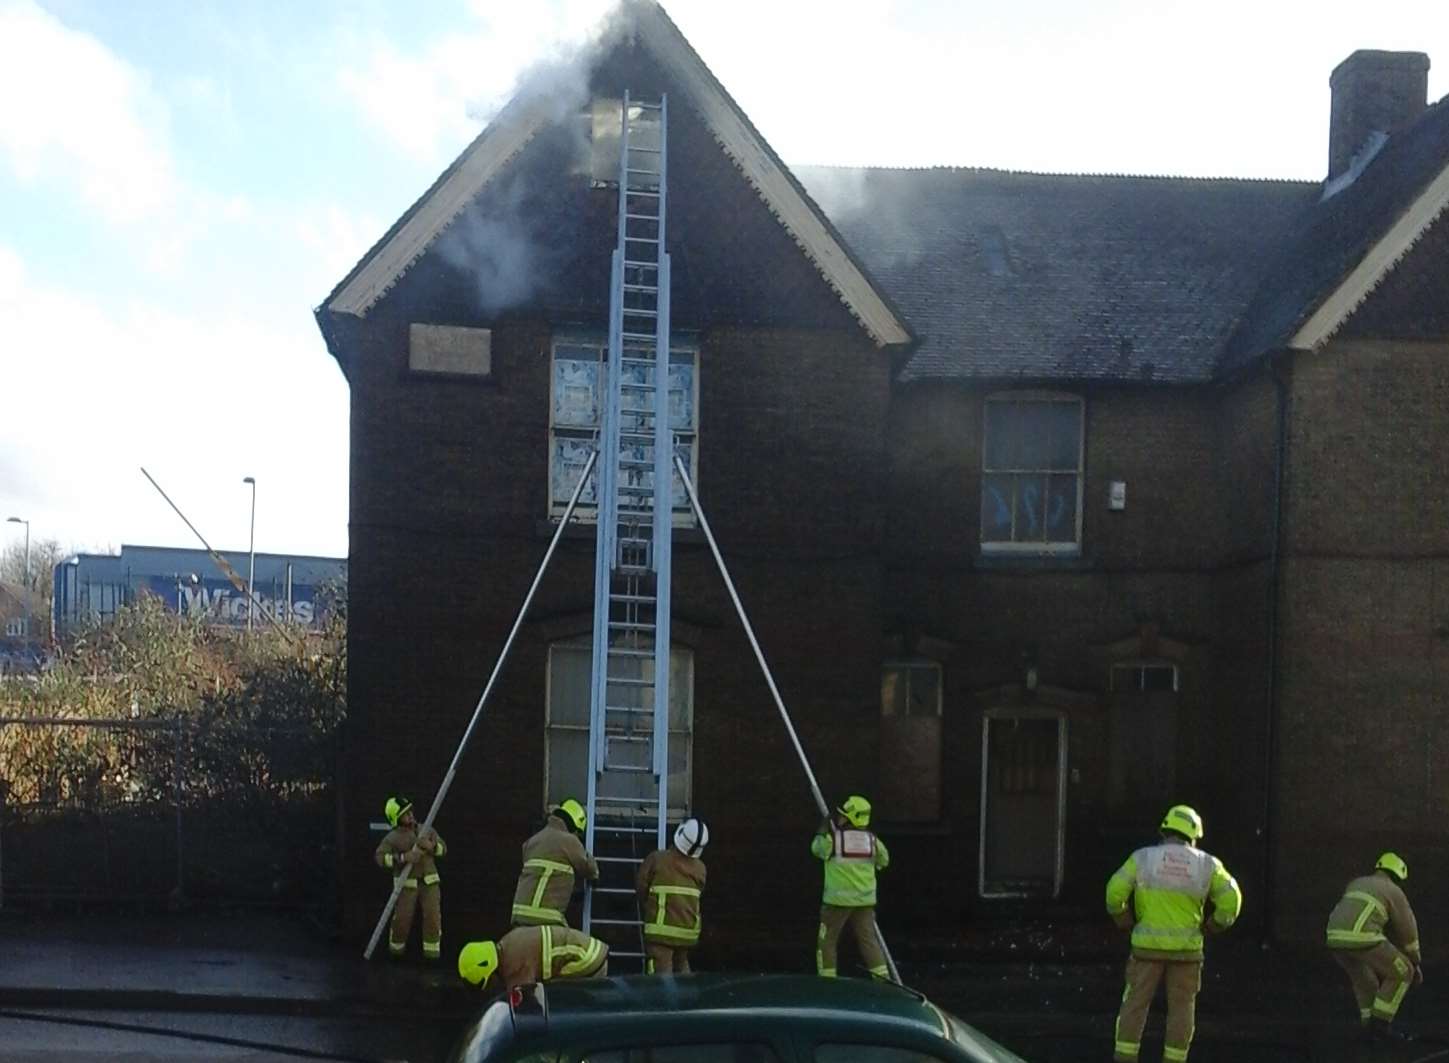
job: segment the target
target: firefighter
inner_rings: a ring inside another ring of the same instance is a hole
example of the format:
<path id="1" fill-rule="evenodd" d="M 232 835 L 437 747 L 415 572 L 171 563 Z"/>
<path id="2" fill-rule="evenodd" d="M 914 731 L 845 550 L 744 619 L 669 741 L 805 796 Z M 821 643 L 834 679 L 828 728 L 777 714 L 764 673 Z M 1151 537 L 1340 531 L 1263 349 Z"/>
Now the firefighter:
<path id="1" fill-rule="evenodd" d="M 441 958 L 440 878 L 435 861 L 446 854 L 445 842 L 431 827 L 419 833 L 411 800 L 395 795 L 386 800 L 384 812 L 391 829 L 376 848 L 375 860 L 378 865 L 400 877 L 406 877 L 394 911 L 389 934 L 389 955 L 396 958 L 404 955 L 416 907 L 421 904 L 423 916 L 422 947 L 424 957 L 431 962 Z"/>
<path id="2" fill-rule="evenodd" d="M 599 870 L 594 858 L 585 851 L 581 838 L 588 826 L 585 811 L 575 799 L 569 799 L 552 809 L 542 829 L 527 840 L 522 847 L 523 866 L 516 887 L 511 916 L 512 926 L 567 925 L 565 912 L 574 890 L 576 874 L 590 881 L 598 881 Z"/>
<path id="3" fill-rule="evenodd" d="M 504 989 L 562 978 L 607 977 L 608 946 L 602 941 L 567 926 L 539 926 L 515 927 L 496 942 L 486 941 L 467 943 L 459 953 L 458 968 L 460 976 L 474 985 L 484 989 L 495 972 L 500 972 Z"/>
<path id="4" fill-rule="evenodd" d="M 817 974 L 826 977 L 837 977 L 837 946 L 842 930 L 849 924 L 861 955 L 873 979 L 889 978 L 889 968 L 879 941 L 879 931 L 875 922 L 876 872 L 889 864 L 889 853 L 884 843 L 868 829 L 871 815 L 871 803 L 863 796 L 851 795 L 819 829 L 811 844 L 811 853 L 824 862 L 824 885 L 816 954 Z"/>
<path id="5" fill-rule="evenodd" d="M 1326 934 L 1328 948 L 1348 976 L 1359 1010 L 1360 1022 L 1370 1036 L 1387 1040 L 1405 1040 L 1391 1026 L 1411 982 L 1423 983 L 1422 964 L 1416 919 L 1401 885 L 1409 877 L 1406 862 L 1392 851 L 1379 856 L 1373 874 L 1352 879 L 1329 917 Z"/>
<path id="6" fill-rule="evenodd" d="M 699 941 L 702 923 L 701 898 L 706 879 L 706 868 L 700 857 L 710 838 L 706 824 L 695 818 L 688 818 L 675 830 L 672 849 L 655 850 L 646 857 L 636 876 L 636 888 L 644 921 L 645 973 L 690 973 L 689 952 Z"/>
<path id="7" fill-rule="evenodd" d="M 1181 1063 L 1186 1060 L 1195 1028 L 1195 1003 L 1201 984 L 1204 932 L 1219 932 L 1231 926 L 1241 913 L 1242 892 L 1221 861 L 1196 847 L 1203 835 L 1202 817 L 1187 805 L 1175 805 L 1167 811 L 1160 826 L 1161 843 L 1135 851 L 1109 879 L 1106 890 L 1106 910 L 1121 929 L 1131 929 L 1131 950 L 1126 969 L 1126 985 L 1115 1028 L 1114 1061 L 1133 1063 L 1138 1059 L 1142 1032 L 1158 984 L 1165 979 L 1168 1011 L 1163 1063 Z M 1204 912 L 1209 901 L 1212 913 Z"/>

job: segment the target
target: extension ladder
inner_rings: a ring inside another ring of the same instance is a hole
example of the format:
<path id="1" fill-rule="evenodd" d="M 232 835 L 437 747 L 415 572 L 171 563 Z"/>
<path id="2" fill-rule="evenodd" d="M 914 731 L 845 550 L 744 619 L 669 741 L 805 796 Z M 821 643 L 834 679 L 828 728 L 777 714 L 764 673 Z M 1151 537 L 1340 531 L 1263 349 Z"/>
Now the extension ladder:
<path id="1" fill-rule="evenodd" d="M 586 895 L 582 928 L 609 943 L 611 959 L 643 963 L 642 923 L 634 888 L 635 873 L 649 851 L 664 846 L 669 809 L 670 570 L 673 517 L 673 448 L 669 420 L 669 257 L 665 250 L 667 151 L 667 100 L 650 103 L 635 100 L 623 99 L 618 211 L 618 242 L 612 261 L 608 355 L 598 468 L 595 603 L 591 680 L 587 847 L 600 864 L 601 878 Z"/>

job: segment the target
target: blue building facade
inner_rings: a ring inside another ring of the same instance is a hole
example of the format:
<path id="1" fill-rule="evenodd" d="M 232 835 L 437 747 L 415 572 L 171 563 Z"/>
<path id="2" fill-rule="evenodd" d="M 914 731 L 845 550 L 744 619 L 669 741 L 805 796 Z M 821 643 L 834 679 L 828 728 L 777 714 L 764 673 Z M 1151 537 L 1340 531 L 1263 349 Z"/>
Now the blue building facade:
<path id="1" fill-rule="evenodd" d="M 247 595 L 235 586 L 208 551 L 200 549 L 123 545 L 119 554 L 76 554 L 55 566 L 52 623 L 55 637 L 63 638 L 85 623 L 110 620 L 120 608 L 147 593 L 157 598 L 170 610 L 184 616 L 201 616 L 211 625 L 244 628 L 248 616 Z M 306 629 L 321 625 L 339 594 L 345 593 L 348 561 L 340 558 L 256 553 L 253 585 L 259 611 L 256 622 L 262 622 L 262 612 Z M 224 559 L 246 581 L 250 556 L 245 552 L 222 552 Z"/>

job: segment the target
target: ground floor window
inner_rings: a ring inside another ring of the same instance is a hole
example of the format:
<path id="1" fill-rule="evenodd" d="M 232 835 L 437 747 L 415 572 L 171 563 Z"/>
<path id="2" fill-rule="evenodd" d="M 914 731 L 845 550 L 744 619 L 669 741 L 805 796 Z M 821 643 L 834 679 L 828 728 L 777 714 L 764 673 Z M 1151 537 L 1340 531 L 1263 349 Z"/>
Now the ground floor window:
<path id="1" fill-rule="evenodd" d="M 1152 817 L 1176 800 L 1175 789 L 1177 783 L 1179 671 L 1175 664 L 1150 661 L 1115 662 L 1111 668 L 1110 747 L 1108 807 L 1114 815 L 1125 818 Z"/>
<path id="2" fill-rule="evenodd" d="M 882 668 L 879 743 L 879 782 L 875 800 L 881 819 L 896 822 L 935 822 L 940 819 L 942 807 L 941 769 L 942 761 L 942 682 L 940 665 L 924 660 L 887 662 Z"/>
<path id="3" fill-rule="evenodd" d="M 592 658 L 592 636 L 584 635 L 552 643 L 549 652 L 547 674 L 545 801 L 548 807 L 570 797 L 583 801 L 588 788 L 590 681 Z M 671 649 L 670 674 L 668 803 L 671 817 L 683 816 L 689 807 L 692 779 L 693 696 L 693 651 L 677 644 Z M 611 661 L 611 678 L 644 679 L 652 677 L 652 663 L 647 657 Z M 653 796 L 652 775 L 631 774 L 610 782 L 610 791 L 616 793 L 633 787 L 641 798 Z M 630 686 L 631 707 L 652 710 L 654 693 L 651 685 Z"/>

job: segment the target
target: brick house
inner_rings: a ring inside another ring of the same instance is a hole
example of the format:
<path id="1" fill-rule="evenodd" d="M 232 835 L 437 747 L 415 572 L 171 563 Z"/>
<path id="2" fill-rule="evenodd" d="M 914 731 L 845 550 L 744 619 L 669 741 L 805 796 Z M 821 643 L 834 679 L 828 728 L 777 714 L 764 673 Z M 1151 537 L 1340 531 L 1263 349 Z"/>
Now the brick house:
<path id="1" fill-rule="evenodd" d="M 1096 914 L 1103 878 L 1175 799 L 1204 812 L 1211 845 L 1243 878 L 1253 913 L 1284 935 L 1313 935 L 1344 878 L 1389 844 L 1429 877 L 1449 873 L 1449 847 L 1431 824 L 1449 761 L 1435 725 L 1449 716 L 1449 488 L 1436 457 L 1449 431 L 1449 101 L 1426 107 L 1427 61 L 1421 54 L 1357 52 L 1335 71 L 1331 165 L 1327 183 L 1032 175 L 984 170 L 787 169 L 656 4 L 628 3 L 573 85 L 520 94 L 318 308 L 318 322 L 351 387 L 351 683 L 343 814 L 346 913 L 354 930 L 371 921 L 385 893 L 360 827 L 394 788 L 426 798 L 443 774 L 571 490 L 604 333 L 617 193 L 600 183 L 622 94 L 669 95 L 674 354 L 699 495 L 826 791 L 871 793 L 899 869 L 883 888 L 886 926 L 963 926 L 997 911 Z M 808 792 L 698 528 L 676 532 L 672 650 L 678 685 L 676 792 L 712 825 L 709 937 L 798 934 L 807 955 L 820 874 L 806 847 L 815 819 Z M 501 930 L 519 843 L 547 802 L 583 790 L 579 705 L 586 702 L 594 536 L 586 518 L 567 532 L 439 823 L 451 842 L 445 893 L 449 929 Z M 1425 916 L 1449 915 L 1442 898 L 1422 897 Z"/>

